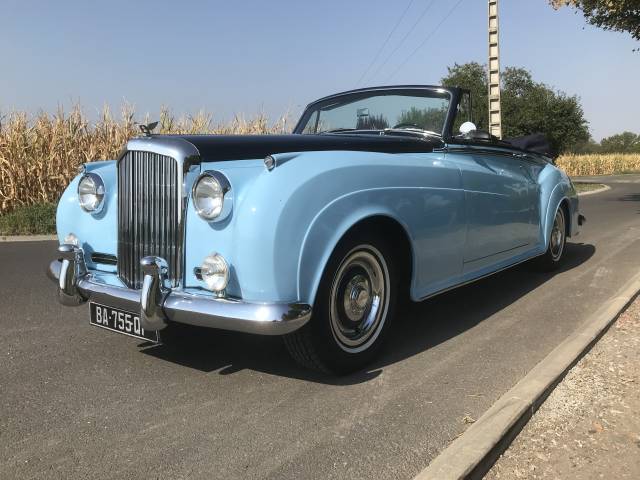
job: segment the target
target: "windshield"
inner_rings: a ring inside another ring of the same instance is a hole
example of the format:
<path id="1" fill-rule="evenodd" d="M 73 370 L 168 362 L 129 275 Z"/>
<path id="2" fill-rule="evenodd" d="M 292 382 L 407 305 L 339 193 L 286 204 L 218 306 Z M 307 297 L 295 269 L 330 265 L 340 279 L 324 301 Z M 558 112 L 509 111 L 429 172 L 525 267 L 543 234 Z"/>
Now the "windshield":
<path id="1" fill-rule="evenodd" d="M 351 94 L 329 99 L 325 102 L 312 105 L 305 111 L 296 133 L 309 134 L 351 132 L 371 133 L 369 131 L 382 131 L 389 129 L 419 130 L 442 135 L 446 120 L 450 102 L 449 92 L 425 89 L 408 93 L 402 92 L 376 91 Z"/>

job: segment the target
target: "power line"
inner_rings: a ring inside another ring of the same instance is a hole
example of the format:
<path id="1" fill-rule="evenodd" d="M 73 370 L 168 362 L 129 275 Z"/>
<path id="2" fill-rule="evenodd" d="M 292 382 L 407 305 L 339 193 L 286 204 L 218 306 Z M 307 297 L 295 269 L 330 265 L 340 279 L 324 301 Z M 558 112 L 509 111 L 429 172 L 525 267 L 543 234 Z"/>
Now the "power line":
<path id="1" fill-rule="evenodd" d="M 424 17 L 436 0 L 431 0 L 411 27 L 407 32 L 400 42 L 396 47 L 386 58 L 383 62 L 376 70 L 371 78 L 375 78 L 377 75 L 404 43 L 409 36 Z"/>
<path id="2" fill-rule="evenodd" d="M 437 31 L 442 25 L 453 13 L 456 9 L 464 0 L 459 0 L 450 10 L 447 14 L 426 37 L 409 55 L 396 69 L 387 79 L 386 82 L 389 82 L 406 64 L 427 42 Z"/>
<path id="3" fill-rule="evenodd" d="M 357 82 L 355 86 L 358 86 L 369 72 L 372 67 L 378 59 L 380 55 L 384 49 L 387 45 L 392 36 L 406 15 L 412 4 L 413 4 L 414 0 L 410 0 L 407 6 L 402 14 L 399 18 L 382 45 L 377 52 L 373 59 L 370 63 Z"/>

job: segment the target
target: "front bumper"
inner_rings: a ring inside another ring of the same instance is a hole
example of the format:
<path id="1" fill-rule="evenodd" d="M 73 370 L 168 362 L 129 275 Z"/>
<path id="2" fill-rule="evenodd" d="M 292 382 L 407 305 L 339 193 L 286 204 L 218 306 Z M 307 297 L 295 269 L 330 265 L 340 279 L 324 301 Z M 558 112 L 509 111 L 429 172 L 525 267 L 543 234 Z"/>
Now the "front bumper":
<path id="1" fill-rule="evenodd" d="M 142 289 L 136 290 L 107 284 L 87 270 L 82 250 L 72 245 L 61 245 L 58 250 L 62 258 L 50 262 L 47 274 L 58 286 L 59 300 L 63 305 L 74 306 L 90 301 L 132 312 L 140 312 L 141 325 L 148 330 L 161 330 L 170 322 L 175 322 L 205 327 L 267 335 L 282 335 L 293 332 L 304 325 L 310 319 L 312 310 L 309 305 L 300 303 L 250 303 L 239 300 L 197 295 L 183 291 L 170 289 L 165 286 L 166 266 L 163 260 L 157 257 L 144 257 L 141 262 L 145 274 Z"/>

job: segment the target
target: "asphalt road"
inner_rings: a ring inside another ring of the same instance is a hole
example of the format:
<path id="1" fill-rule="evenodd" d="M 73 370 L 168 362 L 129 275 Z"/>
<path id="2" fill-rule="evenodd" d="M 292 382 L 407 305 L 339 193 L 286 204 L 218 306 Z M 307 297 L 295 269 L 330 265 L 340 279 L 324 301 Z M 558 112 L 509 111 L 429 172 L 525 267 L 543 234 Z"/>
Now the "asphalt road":
<path id="1" fill-rule="evenodd" d="M 585 316 L 619 289 L 640 267 L 640 182 L 640 176 L 625 176 L 619 184 L 615 178 L 598 181 L 611 184 L 612 190 L 582 198 L 582 210 L 589 220 L 582 233 L 567 246 L 565 268 L 554 275 L 534 273 L 524 265 L 402 310 L 386 355 L 368 371 L 345 378 L 320 376 L 301 369 L 290 360 L 279 339 L 194 329 L 178 346 L 152 346 L 88 325 L 88 306 L 71 309 L 58 306 L 54 287 L 42 272 L 54 253 L 54 242 L 0 243 L 0 478 L 345 478 L 409 479 L 468 426 L 464 417 L 476 418 L 582 322 Z"/>

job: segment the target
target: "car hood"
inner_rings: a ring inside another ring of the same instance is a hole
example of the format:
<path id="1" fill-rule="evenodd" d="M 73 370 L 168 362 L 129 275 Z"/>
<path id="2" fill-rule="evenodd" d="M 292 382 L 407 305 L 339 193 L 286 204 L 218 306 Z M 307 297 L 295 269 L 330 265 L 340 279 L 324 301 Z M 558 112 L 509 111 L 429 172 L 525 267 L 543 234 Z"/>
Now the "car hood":
<path id="1" fill-rule="evenodd" d="M 357 151 L 365 151 L 389 153 L 408 153 L 429 152 L 444 144 L 437 138 L 420 138 L 405 136 L 399 136 L 332 134 L 316 135 L 287 134 L 289 135 L 198 135 L 156 136 L 152 138 L 180 138 L 190 143 L 198 150 L 203 161 L 217 161 L 251 159 L 259 159 L 272 154 L 311 151 L 338 151 L 342 150 Z"/>

